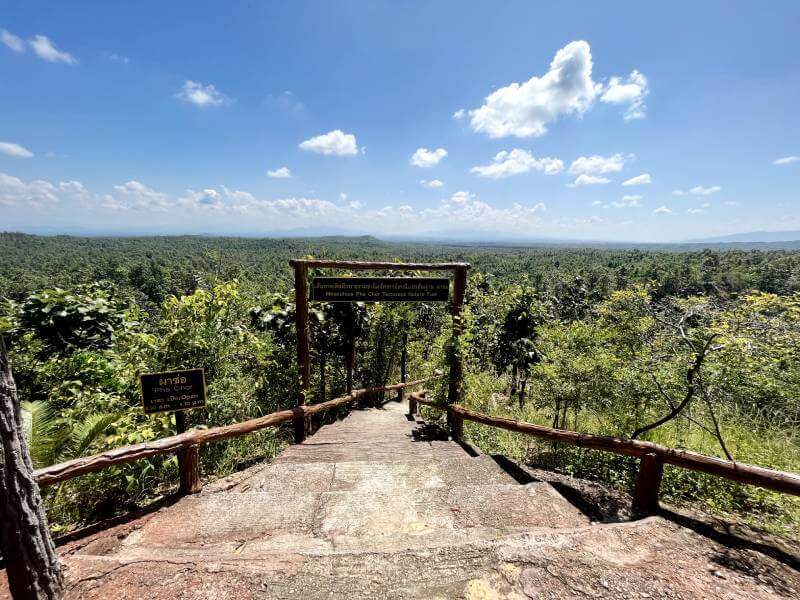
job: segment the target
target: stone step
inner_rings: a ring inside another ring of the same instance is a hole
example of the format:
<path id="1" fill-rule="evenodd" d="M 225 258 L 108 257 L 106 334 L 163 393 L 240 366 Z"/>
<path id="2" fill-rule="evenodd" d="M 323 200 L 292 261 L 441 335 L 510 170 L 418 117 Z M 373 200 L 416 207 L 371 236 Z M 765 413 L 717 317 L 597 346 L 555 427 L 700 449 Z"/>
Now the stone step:
<path id="1" fill-rule="evenodd" d="M 117 549 L 119 556 L 138 556 L 162 547 L 172 552 L 226 554 L 246 545 L 248 552 L 280 551 L 305 552 L 338 549 L 345 552 L 356 550 L 380 552 L 403 548 L 461 544 L 479 539 L 490 541 L 511 533 L 536 529 L 573 528 L 589 524 L 589 519 L 560 496 L 548 483 L 533 483 L 522 486 L 517 483 L 427 488 L 359 489 L 321 492 L 253 490 L 202 495 L 182 500 L 180 511 L 169 510 L 169 518 L 154 518 L 126 538 Z M 90 553 L 94 550 L 89 545 L 81 552 Z"/>

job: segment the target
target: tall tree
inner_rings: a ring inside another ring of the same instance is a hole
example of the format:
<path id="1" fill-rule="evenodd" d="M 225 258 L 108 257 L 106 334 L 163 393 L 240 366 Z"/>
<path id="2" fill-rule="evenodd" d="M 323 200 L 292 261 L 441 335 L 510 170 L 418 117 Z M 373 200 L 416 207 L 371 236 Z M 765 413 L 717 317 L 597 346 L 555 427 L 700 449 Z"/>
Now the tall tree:
<path id="1" fill-rule="evenodd" d="M 18 600 L 41 600 L 62 598 L 64 586 L 55 547 L 49 533 L 49 528 L 39 488 L 33 477 L 33 468 L 23 430 L 20 407 L 4 341 L 0 335 L 0 549 L 6 562 L 6 571 L 12 596 Z"/>

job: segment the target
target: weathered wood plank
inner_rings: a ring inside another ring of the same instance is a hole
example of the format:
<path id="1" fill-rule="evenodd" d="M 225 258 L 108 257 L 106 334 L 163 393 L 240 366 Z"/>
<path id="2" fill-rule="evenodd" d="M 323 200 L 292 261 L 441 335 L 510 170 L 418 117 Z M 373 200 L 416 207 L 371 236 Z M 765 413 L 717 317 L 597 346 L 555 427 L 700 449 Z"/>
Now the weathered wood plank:
<path id="1" fill-rule="evenodd" d="M 300 263 L 309 268 L 329 268 L 359 270 L 392 270 L 415 271 L 443 271 L 461 269 L 470 269 L 469 263 L 406 263 L 386 262 L 364 261 L 346 261 L 319 259 L 295 259 L 290 261 L 290 265 L 294 266 Z"/>

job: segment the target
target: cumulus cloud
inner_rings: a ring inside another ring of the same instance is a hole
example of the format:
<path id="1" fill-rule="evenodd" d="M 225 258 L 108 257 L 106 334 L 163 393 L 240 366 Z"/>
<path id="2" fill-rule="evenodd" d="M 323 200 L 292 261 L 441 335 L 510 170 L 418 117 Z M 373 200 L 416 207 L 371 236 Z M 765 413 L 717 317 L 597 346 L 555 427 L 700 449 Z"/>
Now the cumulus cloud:
<path id="1" fill-rule="evenodd" d="M 646 78 L 635 69 L 626 80 L 613 76 L 606 87 L 592 79 L 593 62 L 590 45 L 585 41 L 574 41 L 559 49 L 545 74 L 533 77 L 521 83 L 514 82 L 493 92 L 485 98 L 482 106 L 468 112 L 472 129 L 486 134 L 493 138 L 512 136 L 523 138 L 541 136 L 547 132 L 548 124 L 568 115 L 581 116 L 593 105 L 597 98 L 606 103 L 627 105 L 625 116 L 626 120 L 644 117 L 644 99 L 648 92 Z M 453 117 L 460 118 L 465 114 L 457 110 Z"/>
<path id="2" fill-rule="evenodd" d="M 358 153 L 358 149 L 356 138 L 353 134 L 346 134 L 341 130 L 337 129 L 325 134 L 313 137 L 299 144 L 300 149 L 307 151 L 325 155 L 345 156 L 350 155 L 354 155 Z"/>
<path id="3" fill-rule="evenodd" d="M 626 122 L 646 117 L 646 109 L 644 101 L 649 92 L 647 79 L 637 70 L 633 70 L 625 82 L 619 77 L 611 77 L 600 98 L 602 102 L 627 106 L 623 117 Z"/>
<path id="4" fill-rule="evenodd" d="M 633 177 L 627 180 L 622 183 L 623 186 L 633 186 L 649 184 L 652 182 L 650 174 L 644 172 L 643 174 Z"/>
<path id="5" fill-rule="evenodd" d="M 720 192 L 722 188 L 720 186 L 716 186 L 706 187 L 698 185 L 694 187 L 689 190 L 675 190 L 671 193 L 675 196 L 708 196 Z"/>
<path id="6" fill-rule="evenodd" d="M 436 179 L 432 180 L 427 180 L 423 179 L 420 180 L 420 184 L 425 187 L 432 188 L 440 188 L 444 186 L 444 183 L 440 180 Z"/>
<path id="7" fill-rule="evenodd" d="M 535 76 L 522 83 L 512 83 L 495 91 L 486 97 L 482 106 L 469 112 L 472 130 L 488 134 L 491 138 L 512 137 L 537 137 L 547 133 L 547 124 L 565 115 L 582 115 L 592 104 L 599 90 L 592 78 L 592 58 L 589 44 L 584 41 L 574 41 L 559 50 L 552 61 L 548 72 L 540 77 Z"/>
<path id="8" fill-rule="evenodd" d="M 283 179 L 287 179 L 292 177 L 292 174 L 289 168 L 284 166 L 274 170 L 268 170 L 267 173 L 268 177 L 272 178 Z"/>
<path id="9" fill-rule="evenodd" d="M 624 195 L 620 201 L 612 202 L 612 205 L 617 208 L 622 208 L 641 207 L 641 200 L 644 198 L 640 195 Z"/>
<path id="10" fill-rule="evenodd" d="M 89 195 L 84 187 L 79 181 L 66 181 L 55 184 L 42 180 L 34 180 L 26 182 L 16 177 L 0 172 L 0 204 L 7 205 L 21 205 L 40 206 L 48 204 L 56 204 L 65 199 L 84 199 Z"/>
<path id="11" fill-rule="evenodd" d="M 34 156 L 33 153 L 26 148 L 18 144 L 10 142 L 4 142 L 0 141 L 0 154 L 18 158 L 30 158 Z"/>
<path id="12" fill-rule="evenodd" d="M 598 155 L 594 155 L 587 157 L 580 157 L 573 161 L 569 170 L 569 174 L 574 175 L 588 174 L 589 175 L 599 175 L 612 173 L 621 171 L 626 161 L 631 159 L 631 156 L 626 156 L 618 153 L 608 157 Z"/>
<path id="13" fill-rule="evenodd" d="M 77 59 L 67 52 L 58 50 L 50 39 L 43 35 L 37 35 L 29 41 L 29 44 L 36 55 L 40 58 L 48 62 L 56 63 L 61 62 L 67 64 L 74 65 L 78 63 Z"/>
<path id="14" fill-rule="evenodd" d="M 25 53 L 25 46 L 23 40 L 19 37 L 11 33 L 4 29 L 0 29 L 0 41 L 10 49 L 17 53 Z"/>
<path id="15" fill-rule="evenodd" d="M 453 118 L 457 120 L 461 120 L 462 119 L 467 115 L 467 111 L 463 108 L 460 108 L 453 113 Z"/>
<path id="16" fill-rule="evenodd" d="M 170 206 L 167 194 L 153 190 L 139 181 L 133 180 L 123 184 L 114 186 L 115 194 L 112 196 L 105 196 L 103 203 L 104 207 L 120 210 L 143 210 L 166 211 Z"/>
<path id="17" fill-rule="evenodd" d="M 472 167 L 469 171 L 480 176 L 495 179 L 505 178 L 535 170 L 551 175 L 561 172 L 565 166 L 562 160 L 550 157 L 536 158 L 528 151 L 521 149 L 514 149 L 510 151 L 502 151 L 496 154 L 491 164 Z"/>
<path id="18" fill-rule="evenodd" d="M 414 166 L 426 168 L 432 167 L 438 165 L 443 158 L 447 156 L 448 152 L 443 148 L 439 148 L 435 150 L 429 150 L 426 148 L 420 147 L 411 155 L 410 163 Z"/>
<path id="19" fill-rule="evenodd" d="M 190 80 L 186 80 L 179 91 L 175 95 L 176 98 L 201 108 L 214 107 L 230 103 L 232 100 L 220 92 L 211 84 L 206 85 Z"/>
<path id="20" fill-rule="evenodd" d="M 773 162 L 774 165 L 784 165 L 789 164 L 800 161 L 800 156 L 791 155 L 793 156 L 788 156 L 776 159 Z"/>
<path id="21" fill-rule="evenodd" d="M 671 214 L 672 210 L 671 209 L 667 207 L 662 205 L 654 210 L 653 213 L 658 215 L 661 214 Z"/>
<path id="22" fill-rule="evenodd" d="M 582 174 L 577 177 L 573 183 L 567 184 L 569 188 L 570 187 L 579 187 L 583 186 L 592 185 L 605 184 L 610 183 L 611 180 L 607 178 L 599 176 L 587 174 Z"/>

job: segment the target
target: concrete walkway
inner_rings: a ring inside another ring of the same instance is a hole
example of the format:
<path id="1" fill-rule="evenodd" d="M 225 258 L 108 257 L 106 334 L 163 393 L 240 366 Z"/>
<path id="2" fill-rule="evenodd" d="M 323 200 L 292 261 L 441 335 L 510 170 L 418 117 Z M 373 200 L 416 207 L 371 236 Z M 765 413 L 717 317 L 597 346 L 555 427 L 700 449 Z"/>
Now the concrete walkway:
<path id="1" fill-rule="evenodd" d="M 450 441 L 424 441 L 414 436 L 422 424 L 406 417 L 406 407 L 390 401 L 384 408 L 356 411 L 342 421 L 326 426 L 301 445 L 289 447 L 274 463 L 257 466 L 205 487 L 201 494 L 185 498 L 153 514 L 62 547 L 71 598 L 187 598 L 349 598 L 740 598 L 797 597 L 800 578 L 790 555 L 771 556 L 749 548 L 731 549 L 676 523 L 659 517 L 628 523 L 595 523 L 543 480 L 521 484 L 502 467 L 502 462 Z"/>

